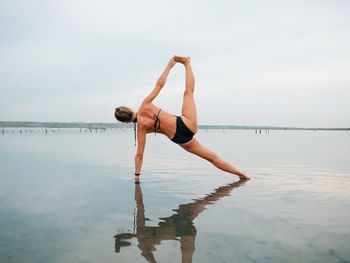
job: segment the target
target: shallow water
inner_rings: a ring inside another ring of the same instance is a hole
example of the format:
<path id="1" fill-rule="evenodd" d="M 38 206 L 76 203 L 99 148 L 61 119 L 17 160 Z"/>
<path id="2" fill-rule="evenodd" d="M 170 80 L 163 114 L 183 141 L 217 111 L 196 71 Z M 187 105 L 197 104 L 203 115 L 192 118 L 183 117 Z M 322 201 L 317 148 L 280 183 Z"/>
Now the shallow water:
<path id="1" fill-rule="evenodd" d="M 35 129 L 30 132 L 6 130 L 0 137 L 0 262 L 182 262 L 244 262 L 350 262 L 350 133 L 332 131 L 275 131 L 256 133 L 250 130 L 200 130 L 196 136 L 203 144 L 251 175 L 253 179 L 247 182 L 239 182 L 237 178 L 218 170 L 205 161 L 189 154 L 163 136 L 148 134 L 141 183 L 135 185 L 132 179 L 134 147 L 132 130 L 109 130 L 102 132 L 71 130 L 49 130 Z"/>

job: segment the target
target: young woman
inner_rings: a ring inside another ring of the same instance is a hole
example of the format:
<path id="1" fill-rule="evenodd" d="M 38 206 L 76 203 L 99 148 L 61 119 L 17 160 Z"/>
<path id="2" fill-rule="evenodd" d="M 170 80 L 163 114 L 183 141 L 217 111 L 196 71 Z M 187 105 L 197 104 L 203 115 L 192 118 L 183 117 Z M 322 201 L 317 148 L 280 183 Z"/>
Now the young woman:
<path id="1" fill-rule="evenodd" d="M 132 122 L 137 123 L 137 139 L 138 145 L 135 160 L 135 179 L 139 179 L 143 159 L 143 155 L 145 147 L 147 133 L 160 133 L 165 135 L 172 141 L 180 146 L 187 151 L 206 159 L 219 169 L 237 175 L 242 179 L 250 179 L 246 174 L 227 162 L 221 159 L 218 155 L 202 146 L 194 136 L 197 131 L 197 118 L 196 107 L 194 97 L 194 91 L 195 81 L 191 66 L 190 57 L 173 56 L 169 61 L 163 72 L 159 78 L 153 90 L 143 101 L 137 112 L 132 111 L 131 109 L 123 106 L 116 108 L 115 113 L 116 119 L 122 122 L 128 123 Z M 176 63 L 180 63 L 184 65 L 186 74 L 186 86 L 183 98 L 182 111 L 182 116 L 175 116 L 159 108 L 152 103 L 164 86 L 168 75 L 171 69 Z"/>

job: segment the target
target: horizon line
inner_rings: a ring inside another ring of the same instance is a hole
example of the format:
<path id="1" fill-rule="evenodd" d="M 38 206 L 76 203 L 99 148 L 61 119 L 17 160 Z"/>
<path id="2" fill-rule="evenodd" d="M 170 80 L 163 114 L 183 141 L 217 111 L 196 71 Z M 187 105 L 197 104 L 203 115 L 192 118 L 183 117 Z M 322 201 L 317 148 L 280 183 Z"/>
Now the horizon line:
<path id="1" fill-rule="evenodd" d="M 132 125 L 128 123 L 126 127 L 125 124 L 108 122 L 81 122 L 83 121 L 75 122 L 61 122 L 29 121 L 0 121 L 0 127 L 5 128 L 41 128 L 39 127 L 48 128 L 83 128 L 83 127 L 76 126 L 79 125 L 85 126 L 84 128 L 119 128 L 123 127 L 128 128 Z M 225 124 L 219 124 L 215 125 L 211 124 L 199 124 L 197 128 L 226 129 L 274 129 L 280 129 L 309 130 L 350 130 L 350 127 L 309 127 L 287 126 L 260 125 L 247 125 Z M 51 125 L 56 126 L 54 127 L 49 127 Z M 101 125 L 105 127 L 97 127 Z M 24 124 L 26 126 L 20 126 Z M 117 127 L 110 127 L 115 126 Z"/>

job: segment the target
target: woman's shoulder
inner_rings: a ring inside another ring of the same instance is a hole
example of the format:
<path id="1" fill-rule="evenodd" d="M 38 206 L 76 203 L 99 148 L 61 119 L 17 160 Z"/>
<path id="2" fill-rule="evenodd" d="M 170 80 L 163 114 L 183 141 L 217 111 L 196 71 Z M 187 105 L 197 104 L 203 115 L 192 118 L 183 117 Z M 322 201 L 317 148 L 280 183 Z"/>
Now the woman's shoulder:
<path id="1" fill-rule="evenodd" d="M 156 106 L 152 103 L 142 103 L 138 111 L 141 114 L 145 113 L 147 114 L 148 112 L 152 112 L 158 108 L 157 106 Z"/>
<path id="2" fill-rule="evenodd" d="M 138 119 L 138 124 L 145 123 L 145 122 L 147 123 L 149 119 L 152 115 L 154 110 L 154 105 L 152 105 L 149 103 L 145 104 L 142 104 L 139 109 L 137 113 Z M 139 123 L 140 120 L 141 123 Z"/>

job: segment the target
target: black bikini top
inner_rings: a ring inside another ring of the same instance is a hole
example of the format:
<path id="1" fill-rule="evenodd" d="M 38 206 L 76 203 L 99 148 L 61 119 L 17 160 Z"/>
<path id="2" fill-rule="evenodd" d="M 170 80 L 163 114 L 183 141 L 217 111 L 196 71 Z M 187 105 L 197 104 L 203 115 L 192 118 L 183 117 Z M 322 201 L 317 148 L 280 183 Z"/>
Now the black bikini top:
<path id="1" fill-rule="evenodd" d="M 159 115 L 161 111 L 161 109 L 159 109 L 159 111 L 157 115 L 154 114 L 153 118 L 155 119 L 154 126 L 154 130 L 155 134 L 158 132 L 160 132 L 160 122 Z"/>

